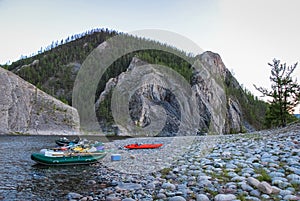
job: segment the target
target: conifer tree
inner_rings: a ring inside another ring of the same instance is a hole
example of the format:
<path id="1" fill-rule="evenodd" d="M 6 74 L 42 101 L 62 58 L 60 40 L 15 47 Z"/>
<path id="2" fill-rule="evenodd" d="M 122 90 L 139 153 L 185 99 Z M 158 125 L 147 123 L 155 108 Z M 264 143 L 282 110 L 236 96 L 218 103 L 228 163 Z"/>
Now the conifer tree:
<path id="1" fill-rule="evenodd" d="M 300 85 L 298 84 L 296 79 L 293 79 L 292 75 L 297 66 L 298 62 L 291 66 L 287 66 L 286 63 L 280 65 L 280 60 L 274 59 L 272 64 L 268 63 L 271 68 L 271 72 L 270 81 L 272 82 L 271 87 L 272 90 L 269 90 L 263 87 L 258 87 L 254 85 L 255 88 L 263 94 L 263 96 L 271 97 L 270 104 L 266 116 L 266 122 L 269 127 L 276 126 L 284 127 L 293 120 L 293 112 L 295 107 L 299 104 L 300 92 Z"/>

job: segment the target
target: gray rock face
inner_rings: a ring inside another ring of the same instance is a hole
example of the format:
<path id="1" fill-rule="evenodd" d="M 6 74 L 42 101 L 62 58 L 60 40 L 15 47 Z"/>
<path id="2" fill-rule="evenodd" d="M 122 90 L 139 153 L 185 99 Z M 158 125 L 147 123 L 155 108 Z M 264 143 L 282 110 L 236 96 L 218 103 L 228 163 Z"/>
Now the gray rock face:
<path id="1" fill-rule="evenodd" d="M 0 133 L 40 134 L 78 134 L 79 128 L 79 117 L 76 109 L 69 106 L 54 98 L 40 90 L 31 84 L 25 81 L 16 75 L 10 72 L 0 68 Z"/>
<path id="2" fill-rule="evenodd" d="M 203 118 L 208 122 L 213 123 L 213 127 L 216 128 L 215 132 L 220 133 L 237 133 L 242 131 L 243 124 L 244 124 L 242 116 L 241 107 L 237 100 L 233 99 L 233 97 L 227 97 L 225 91 L 225 82 L 230 79 L 231 87 L 236 88 L 240 88 L 240 86 L 236 79 L 234 78 L 224 64 L 221 58 L 218 54 L 208 51 L 196 57 L 200 60 L 203 69 L 207 70 L 194 73 L 193 78 L 193 87 L 204 88 L 206 90 L 197 90 L 196 93 L 201 97 L 202 101 L 198 101 L 200 105 L 204 105 L 206 109 L 205 115 L 211 119 Z M 219 106 L 220 108 L 215 107 Z"/>
<path id="3" fill-rule="evenodd" d="M 195 134 L 198 125 L 199 114 L 195 111 L 196 103 L 196 99 L 190 86 L 185 80 L 169 68 L 148 64 L 134 57 L 131 63 L 129 69 L 107 83 L 105 89 L 100 95 L 96 103 L 96 108 L 110 91 L 114 89 L 111 101 L 114 119 L 123 134 L 143 134 L 161 136 L 190 135 Z M 112 82 L 115 84 L 110 84 Z"/>
<path id="4" fill-rule="evenodd" d="M 228 134 L 228 130 L 230 133 L 234 132 L 238 132 L 242 130 L 242 118 L 241 120 L 242 113 L 240 109 L 239 103 L 234 100 L 230 98 L 229 97 L 228 104 L 228 110 L 227 112 L 229 123 L 226 130 Z"/>
<path id="5" fill-rule="evenodd" d="M 107 82 L 105 90 L 100 95 L 96 103 L 96 109 L 113 89 L 118 89 L 120 98 L 128 102 L 124 103 L 112 104 L 112 108 L 117 108 L 114 118 L 119 115 L 119 119 L 131 119 L 116 123 L 123 133 L 129 134 L 136 133 L 137 131 L 131 128 L 135 126 L 140 128 L 144 134 L 147 127 L 149 131 L 161 131 L 153 135 L 164 136 L 189 135 L 194 135 L 204 133 L 216 134 L 227 133 L 237 133 L 242 131 L 243 127 L 243 116 L 241 108 L 237 100 L 231 97 L 226 97 L 226 92 L 225 83 L 228 76 L 231 76 L 233 87 L 241 87 L 238 83 L 232 76 L 222 61 L 220 55 L 210 52 L 206 52 L 196 57 L 197 61 L 193 64 L 193 74 L 191 82 L 184 87 L 180 86 L 183 82 L 176 77 L 176 81 L 171 80 L 170 77 L 166 76 L 166 71 L 152 66 L 137 58 L 133 58 L 126 72 L 121 73 L 118 77 L 112 78 Z M 127 108 L 119 109 L 122 104 L 129 105 Z M 133 91 L 131 95 L 128 91 Z"/>
<path id="6" fill-rule="evenodd" d="M 219 134 L 223 132 L 225 124 L 226 114 L 226 98 L 225 89 L 223 83 L 221 82 L 223 74 L 219 74 L 222 72 L 222 69 L 216 68 L 213 62 L 207 52 L 203 54 L 198 57 L 198 63 L 196 62 L 194 66 L 194 70 L 192 78 L 192 89 L 195 93 L 197 98 L 197 103 L 199 110 L 200 119 L 199 126 L 201 132 L 208 132 L 215 133 Z"/>

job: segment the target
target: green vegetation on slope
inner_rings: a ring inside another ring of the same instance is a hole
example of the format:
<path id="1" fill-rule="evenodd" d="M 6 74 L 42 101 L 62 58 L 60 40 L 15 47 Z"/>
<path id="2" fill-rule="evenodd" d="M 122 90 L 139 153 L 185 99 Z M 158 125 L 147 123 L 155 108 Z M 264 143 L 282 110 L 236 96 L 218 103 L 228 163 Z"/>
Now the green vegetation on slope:
<path id="1" fill-rule="evenodd" d="M 241 87 L 240 86 L 235 78 L 230 74 L 226 76 L 228 77 L 225 81 L 226 90 L 226 94 L 227 98 L 233 98 L 238 101 L 241 107 L 243 115 L 244 120 L 246 121 L 255 128 L 260 130 L 265 128 L 265 116 L 268 104 L 254 96 L 250 91 Z M 231 133 L 236 133 L 236 131 L 232 131 Z"/>
<path id="2" fill-rule="evenodd" d="M 15 62 L 8 66 L 8 70 L 12 71 L 27 81 L 35 85 L 47 93 L 70 104 L 71 103 L 73 84 L 80 66 L 89 54 L 100 44 L 109 38 L 116 35 L 116 32 L 102 29 L 98 29 L 78 35 L 69 37 L 71 41 L 64 44 L 54 43 L 43 52 L 32 57 L 22 59 Z"/>

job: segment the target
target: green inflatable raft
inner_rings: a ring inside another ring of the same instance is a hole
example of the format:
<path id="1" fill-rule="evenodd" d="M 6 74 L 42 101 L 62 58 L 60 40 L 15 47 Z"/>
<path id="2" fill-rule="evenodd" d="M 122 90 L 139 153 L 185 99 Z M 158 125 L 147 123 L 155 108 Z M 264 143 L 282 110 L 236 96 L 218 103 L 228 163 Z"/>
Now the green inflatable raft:
<path id="1" fill-rule="evenodd" d="M 40 164 L 47 165 L 73 165 L 86 164 L 90 164 L 95 163 L 106 156 L 105 152 L 85 153 L 69 153 L 58 152 L 49 154 L 41 153 L 35 153 L 31 154 L 31 159 Z"/>

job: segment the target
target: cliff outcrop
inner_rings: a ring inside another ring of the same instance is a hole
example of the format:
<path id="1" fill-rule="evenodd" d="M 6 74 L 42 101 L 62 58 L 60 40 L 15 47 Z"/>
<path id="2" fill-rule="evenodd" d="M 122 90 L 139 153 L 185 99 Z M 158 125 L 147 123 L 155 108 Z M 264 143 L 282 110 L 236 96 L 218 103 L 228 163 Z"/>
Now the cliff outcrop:
<path id="1" fill-rule="evenodd" d="M 245 129 L 242 109 L 238 101 L 235 97 L 229 96 L 226 91 L 228 87 L 241 88 L 236 80 L 225 66 L 219 55 L 211 52 L 206 52 L 195 57 L 197 60 L 193 67 L 193 73 L 191 81 L 188 86 L 180 86 L 181 82 L 179 77 L 172 79 L 165 75 L 173 73 L 171 71 L 167 72 L 162 68 L 147 63 L 135 57 L 132 60 L 126 72 L 122 73 L 118 76 L 109 80 L 104 90 L 100 95 L 97 101 L 97 106 L 113 90 L 117 91 L 118 96 L 126 97 L 128 108 L 122 109 L 118 108 L 125 103 L 120 103 L 113 105 L 118 113 L 114 117 L 124 118 L 124 122 L 115 122 L 121 129 L 121 133 L 134 135 L 134 133 L 141 134 L 150 133 L 149 135 L 165 136 L 188 135 L 205 134 L 203 133 L 217 134 L 237 132 L 241 132 Z M 229 79 L 233 80 L 230 87 L 225 82 Z M 125 94 L 129 91 L 134 92 L 130 94 Z M 122 113 L 121 111 L 126 111 L 126 109 L 130 111 Z M 131 117 L 127 119 L 126 115 Z"/>
<path id="2" fill-rule="evenodd" d="M 79 117 L 76 109 L 65 104 L 42 91 L 33 85 L 25 81 L 13 73 L 2 68 L 0 68 L 0 134 L 53 134 L 57 135 L 68 134 L 78 134 L 79 130 Z"/>

